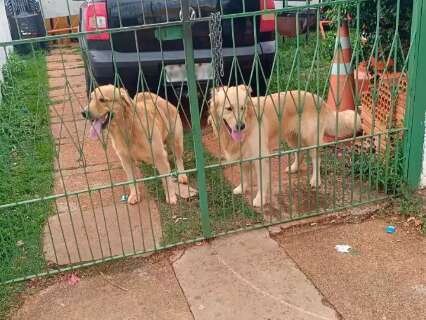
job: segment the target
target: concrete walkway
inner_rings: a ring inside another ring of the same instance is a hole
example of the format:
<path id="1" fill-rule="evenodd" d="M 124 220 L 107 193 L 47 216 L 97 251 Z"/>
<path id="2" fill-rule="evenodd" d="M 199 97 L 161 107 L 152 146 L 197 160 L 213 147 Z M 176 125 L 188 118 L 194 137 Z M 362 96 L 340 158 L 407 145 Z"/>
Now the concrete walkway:
<path id="1" fill-rule="evenodd" d="M 164 258 L 157 261 L 145 260 L 133 269 L 82 278 L 76 286 L 70 286 L 64 279 L 29 297 L 12 319 L 35 319 L 39 320 L 62 319 L 66 320 L 97 319 L 107 320 L 138 319 L 190 319 L 203 320 L 214 319 L 218 320 L 239 319 L 249 320 L 272 319 L 293 320 L 338 319 L 335 311 L 323 303 L 324 299 L 312 284 L 270 236 L 266 229 L 255 231 L 225 237 L 175 253 L 169 258 Z"/>
<path id="2" fill-rule="evenodd" d="M 185 294 L 195 319 L 207 320 L 212 319 L 243 319 L 247 320 L 272 319 L 310 320 L 319 319 L 337 319 L 334 311 L 322 303 L 322 297 L 312 284 L 278 245 L 275 241 L 270 238 L 267 230 L 262 229 L 216 240 L 202 248 L 194 247 L 186 251 L 182 258 L 173 264 L 178 280 Z"/>

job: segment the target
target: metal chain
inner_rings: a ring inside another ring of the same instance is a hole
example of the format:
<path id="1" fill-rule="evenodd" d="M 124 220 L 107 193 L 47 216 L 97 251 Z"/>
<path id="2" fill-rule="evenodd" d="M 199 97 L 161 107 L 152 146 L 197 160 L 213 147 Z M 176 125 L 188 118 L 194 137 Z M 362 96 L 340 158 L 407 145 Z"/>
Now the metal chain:
<path id="1" fill-rule="evenodd" d="M 214 70 L 214 74 L 216 82 L 217 81 L 224 76 L 223 48 L 222 31 L 221 16 L 221 12 L 216 12 L 211 14 L 211 18 L 209 24 L 210 33 L 210 37 L 212 56 L 212 63 Z"/>

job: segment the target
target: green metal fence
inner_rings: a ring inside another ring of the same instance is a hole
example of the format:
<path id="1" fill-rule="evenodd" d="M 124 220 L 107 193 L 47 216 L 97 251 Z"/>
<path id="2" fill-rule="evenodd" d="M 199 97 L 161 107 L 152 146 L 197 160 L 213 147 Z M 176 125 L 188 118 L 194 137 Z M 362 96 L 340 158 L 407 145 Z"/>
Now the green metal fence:
<path id="1" fill-rule="evenodd" d="M 9 283 L 145 253 L 243 230 L 254 229 L 380 201 L 397 196 L 406 183 L 416 187 L 420 174 L 424 129 L 424 62 L 419 58 L 425 50 L 424 1 L 414 1 L 411 37 L 400 37 L 401 25 L 400 12 L 407 12 L 407 1 L 395 0 L 393 20 L 389 22 L 389 1 L 374 1 L 374 9 L 367 1 L 307 1 L 303 6 L 292 6 L 292 1 L 282 1 L 283 8 L 269 9 L 272 1 L 265 1 L 254 11 L 250 9 L 255 1 L 242 1 L 242 12 L 225 12 L 220 0 L 215 12 L 197 14 L 201 1 L 182 0 L 179 19 L 164 17 L 164 22 L 123 26 L 118 1 L 119 27 L 16 40 L 0 44 L 7 61 L 3 68 L 0 132 L 0 175 L 2 182 L 0 198 L 0 282 Z M 171 82 L 169 66 L 174 59 L 162 59 L 157 86 L 149 84 L 139 31 L 153 29 L 161 57 L 166 57 L 170 40 L 184 49 L 175 53 L 184 63 L 186 78 Z M 338 112 L 343 101 L 339 92 L 347 83 L 356 107 L 353 123 L 339 121 L 339 111 L 332 119 L 335 136 L 339 136 L 339 125 L 353 127 L 360 118 L 363 131 L 352 130 L 345 138 L 324 140 L 320 124 L 325 101 L 331 91 Z M 98 88 L 96 69 L 91 63 L 88 36 L 108 34 L 114 87 L 126 91 L 98 91 L 87 99 L 86 82 L 92 92 Z M 117 34 L 125 34 L 141 46 L 135 48 L 136 92 L 151 92 L 135 102 L 122 76 L 123 59 L 117 48 Z M 267 117 L 283 124 L 275 136 L 280 138 L 275 148 L 268 148 Z M 207 27 L 210 35 L 210 48 L 197 52 L 196 34 Z M 295 104 L 295 130 L 285 140 L 281 134 L 290 126 L 285 107 Z M 329 76 L 341 76 L 353 70 L 355 81 L 347 80 L 330 88 Z M 268 26 L 274 32 L 267 49 L 260 44 L 264 40 L 261 28 Z M 97 111 L 106 124 L 102 131 L 91 128 Z M 349 41 L 335 41 L 345 23 L 349 26 Z M 29 45 L 30 53 L 22 56 L 8 49 L 20 45 Z M 307 159 L 297 172 L 291 173 L 292 162 L 303 157 Z M 139 200 L 136 204 L 128 204 L 129 192 L 134 187 Z M 253 128 L 259 131 L 255 140 L 242 137 Z M 231 87 L 242 84 L 252 87 L 251 95 L 242 87 L 235 93 Z M 341 61 L 348 44 L 353 48 L 348 61 Z M 183 143 L 184 169 L 180 168 L 179 143 Z M 94 129 L 100 136 L 94 142 L 86 137 Z M 168 101 L 177 107 L 178 115 L 169 113 Z M 366 25 L 364 19 L 368 9 L 373 20 Z M 310 129 L 315 143 L 308 143 L 306 133 Z M 234 190 L 241 182 L 244 186 L 243 195 Z M 290 27 L 292 34 L 283 36 L 283 26 Z M 39 49 L 41 43 L 48 43 L 48 51 Z M 272 57 L 269 64 L 264 62 L 267 51 Z M 306 116 L 309 100 L 314 111 Z M 163 142 L 169 153 L 168 158 L 162 153 Z M 183 136 L 178 131 L 180 118 L 183 124 Z M 260 203 L 252 202 L 259 191 Z M 277 100 L 265 98 L 274 93 Z M 199 74 L 204 66 L 204 77 Z"/>

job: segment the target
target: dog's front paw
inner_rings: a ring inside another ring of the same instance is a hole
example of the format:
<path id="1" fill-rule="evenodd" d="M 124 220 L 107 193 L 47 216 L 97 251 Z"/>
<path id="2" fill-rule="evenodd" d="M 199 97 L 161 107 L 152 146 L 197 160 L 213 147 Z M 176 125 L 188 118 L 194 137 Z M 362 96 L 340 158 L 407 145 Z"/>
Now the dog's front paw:
<path id="1" fill-rule="evenodd" d="M 254 199 L 253 202 L 253 207 L 258 208 L 259 208 L 263 205 L 264 207 L 267 203 L 266 197 L 263 198 L 263 202 L 262 199 L 261 195 L 259 192 Z"/>
<path id="2" fill-rule="evenodd" d="M 184 184 L 188 184 L 188 177 L 184 174 L 180 175 L 179 174 L 178 181 L 179 183 Z"/>
<path id="3" fill-rule="evenodd" d="M 235 195 L 239 195 L 243 193 L 243 188 L 241 183 L 240 185 L 233 189 L 233 194 Z"/>
<path id="4" fill-rule="evenodd" d="M 177 196 L 174 194 L 172 194 L 166 197 L 166 202 L 169 204 L 173 204 L 171 205 L 177 204 Z"/>
<path id="5" fill-rule="evenodd" d="M 285 173 L 289 173 L 293 174 L 298 172 L 298 165 L 297 163 L 293 163 L 290 167 L 286 166 L 288 167 L 285 169 Z"/>
<path id="6" fill-rule="evenodd" d="M 137 204 L 139 201 L 138 195 L 135 192 L 134 194 L 130 194 L 130 196 L 128 198 L 128 204 L 133 205 Z"/>
<path id="7" fill-rule="evenodd" d="M 319 176 L 317 181 L 316 177 L 312 177 L 310 181 L 310 184 L 311 188 L 315 188 L 320 187 L 321 183 L 321 178 L 320 180 Z"/>

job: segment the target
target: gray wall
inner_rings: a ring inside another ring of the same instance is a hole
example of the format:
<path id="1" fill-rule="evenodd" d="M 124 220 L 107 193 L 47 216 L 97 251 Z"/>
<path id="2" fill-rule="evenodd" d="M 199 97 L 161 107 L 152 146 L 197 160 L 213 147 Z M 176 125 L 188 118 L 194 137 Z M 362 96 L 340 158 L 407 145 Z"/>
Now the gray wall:
<path id="1" fill-rule="evenodd" d="M 79 14 L 79 8 L 83 1 L 61 0 L 41 0 L 42 7 L 44 18 L 51 18 L 64 16 L 75 15 Z"/>
<path id="2" fill-rule="evenodd" d="M 0 43 L 11 41 L 11 37 L 10 33 L 4 5 L 4 0 L 0 0 Z M 0 46 L 0 68 L 3 68 L 2 67 L 6 61 L 6 57 L 4 48 Z M 3 78 L 2 72 L 0 72 L 0 82 L 1 80 L 2 82 Z M 8 49 L 10 52 L 12 49 L 10 46 Z"/>

